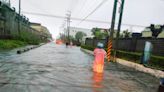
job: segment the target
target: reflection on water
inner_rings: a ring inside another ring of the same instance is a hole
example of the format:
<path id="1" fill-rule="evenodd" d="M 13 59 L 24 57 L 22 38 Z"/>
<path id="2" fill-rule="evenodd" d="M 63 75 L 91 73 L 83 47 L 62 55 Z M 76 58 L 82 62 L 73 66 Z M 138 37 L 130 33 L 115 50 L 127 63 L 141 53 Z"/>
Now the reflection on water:
<path id="1" fill-rule="evenodd" d="M 104 73 L 99 73 L 93 72 L 92 81 L 93 79 L 93 85 L 92 83 L 93 88 L 93 92 L 100 92 L 99 89 L 99 88 L 103 88 L 102 81 L 103 83 Z"/>

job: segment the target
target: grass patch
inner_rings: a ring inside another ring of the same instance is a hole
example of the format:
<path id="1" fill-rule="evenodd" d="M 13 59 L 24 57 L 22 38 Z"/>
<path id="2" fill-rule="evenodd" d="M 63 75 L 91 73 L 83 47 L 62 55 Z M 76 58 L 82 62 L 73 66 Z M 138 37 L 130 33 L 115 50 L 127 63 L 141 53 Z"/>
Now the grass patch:
<path id="1" fill-rule="evenodd" d="M 0 49 L 11 49 L 21 47 L 27 45 L 27 43 L 22 41 L 16 40 L 0 40 Z"/>
<path id="2" fill-rule="evenodd" d="M 81 45 L 81 49 L 82 48 L 93 51 L 95 48 L 95 47 L 83 45 Z"/>

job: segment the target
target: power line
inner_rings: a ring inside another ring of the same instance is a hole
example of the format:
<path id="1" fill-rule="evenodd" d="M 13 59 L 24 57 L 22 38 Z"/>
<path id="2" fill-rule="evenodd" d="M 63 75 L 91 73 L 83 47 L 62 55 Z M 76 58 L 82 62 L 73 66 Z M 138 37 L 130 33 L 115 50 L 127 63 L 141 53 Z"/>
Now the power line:
<path id="1" fill-rule="evenodd" d="M 55 15 L 46 14 L 40 13 L 28 12 L 22 11 L 22 13 L 27 14 L 40 16 L 49 17 L 61 19 L 65 19 L 66 17 L 65 16 Z M 103 21 L 99 20 L 95 20 L 87 19 L 84 21 L 98 23 L 107 24 L 111 24 L 111 22 Z M 121 25 L 128 26 L 141 27 L 147 27 L 145 26 L 139 25 L 127 24 L 123 24 Z M 71 17 L 72 20 L 80 21 L 83 19 L 79 18 L 75 18 Z M 117 23 L 116 22 L 116 24 L 117 24 Z"/>
<path id="2" fill-rule="evenodd" d="M 91 9 L 91 11 L 93 10 L 90 8 L 94 7 L 96 4 L 94 3 L 97 3 L 97 0 L 87 0 L 91 2 L 86 2 L 86 3 L 85 7 L 83 4 L 82 8 L 83 6 L 83 10 L 82 10 L 80 15 L 82 16 L 86 16 L 87 13 L 90 12 L 89 10 Z M 99 0 L 99 1 L 100 1 L 101 0 Z"/>
<path id="3" fill-rule="evenodd" d="M 96 8 L 83 19 L 78 23 L 78 25 L 82 23 L 84 21 L 91 15 L 104 4 L 107 0 L 103 0 Z"/>
<path id="4" fill-rule="evenodd" d="M 79 12 L 78 10 L 76 15 L 81 13 L 85 6 L 86 6 L 87 0 L 82 0 L 85 2 L 81 3 L 82 7 L 79 8 Z"/>
<path id="5" fill-rule="evenodd" d="M 28 3 L 32 6 L 34 6 L 32 7 L 41 11 L 43 11 L 47 13 L 50 13 L 46 10 L 44 9 L 46 8 L 40 7 L 39 6 L 39 5 L 33 2 L 32 2 L 29 0 Z"/>
<path id="6" fill-rule="evenodd" d="M 55 18 L 64 19 L 66 17 L 63 16 L 53 15 L 40 13 L 28 12 L 22 11 L 22 13 L 27 14 L 34 15 L 47 17 L 51 17 Z"/>

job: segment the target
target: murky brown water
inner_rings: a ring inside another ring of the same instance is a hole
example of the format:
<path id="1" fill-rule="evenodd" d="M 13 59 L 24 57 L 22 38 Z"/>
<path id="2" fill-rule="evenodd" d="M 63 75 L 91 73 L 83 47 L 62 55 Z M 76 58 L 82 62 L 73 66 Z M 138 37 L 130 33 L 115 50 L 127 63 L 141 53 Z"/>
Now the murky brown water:
<path id="1" fill-rule="evenodd" d="M 54 43 L 50 43 L 22 54 L 21 55 L 17 55 L 15 50 L 0 53 L 0 92 L 156 92 L 158 85 L 158 79 L 154 77 L 144 73 L 136 71 L 135 70 L 118 64 L 112 63 L 108 64 L 106 63 L 104 74 L 99 74 L 93 73 L 91 68 L 92 64 L 93 58 L 92 56 L 82 52 L 78 47 L 67 48 L 63 45 L 55 45 Z"/>

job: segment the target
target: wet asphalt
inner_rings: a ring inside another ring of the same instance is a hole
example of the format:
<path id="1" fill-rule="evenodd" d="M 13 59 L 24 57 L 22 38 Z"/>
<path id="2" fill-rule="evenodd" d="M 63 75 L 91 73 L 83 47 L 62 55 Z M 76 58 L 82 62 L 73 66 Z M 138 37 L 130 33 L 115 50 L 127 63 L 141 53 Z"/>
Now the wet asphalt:
<path id="1" fill-rule="evenodd" d="M 92 70 L 93 56 L 88 54 L 81 51 L 79 47 L 72 47 L 66 48 L 65 45 L 57 45 L 54 43 L 49 43 L 38 48 L 34 49 L 22 54 L 16 54 L 17 49 L 9 51 L 1 51 L 0 54 L 0 92 L 157 92 L 158 87 L 159 83 L 159 79 L 155 77 L 148 74 L 137 71 L 131 68 L 126 67 L 116 63 L 105 63 L 104 73 L 102 74 L 93 73 Z"/>

